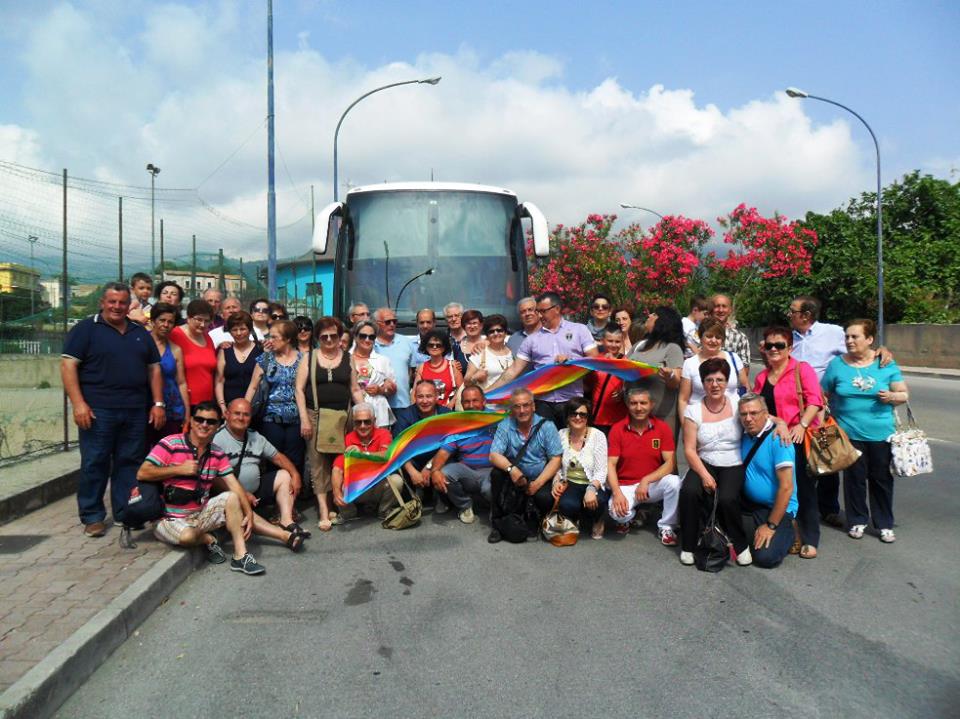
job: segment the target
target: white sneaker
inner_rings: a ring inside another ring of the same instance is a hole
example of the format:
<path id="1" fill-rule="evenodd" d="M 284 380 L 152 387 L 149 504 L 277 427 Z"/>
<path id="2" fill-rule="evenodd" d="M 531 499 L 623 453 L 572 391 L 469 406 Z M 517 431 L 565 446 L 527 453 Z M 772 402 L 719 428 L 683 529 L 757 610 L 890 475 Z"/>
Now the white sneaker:
<path id="1" fill-rule="evenodd" d="M 459 520 L 465 524 L 470 524 L 475 523 L 477 519 L 475 514 L 472 508 L 468 507 L 459 513 L 458 516 Z"/>
<path id="2" fill-rule="evenodd" d="M 879 532 L 879 537 L 881 542 L 888 543 L 892 543 L 896 541 L 896 537 L 892 529 L 881 529 Z"/>
<path id="3" fill-rule="evenodd" d="M 859 524 L 851 526 L 848 531 L 848 535 L 852 538 L 857 539 L 861 539 L 864 535 L 866 529 L 866 525 Z"/>
<path id="4" fill-rule="evenodd" d="M 753 562 L 752 554 L 749 547 L 746 547 L 741 553 L 737 555 L 736 559 L 736 563 L 740 566 L 750 566 Z"/>
<path id="5" fill-rule="evenodd" d="M 682 565 L 689 566 L 694 564 L 694 556 L 692 552 L 685 551 L 681 551 L 679 558 Z"/>

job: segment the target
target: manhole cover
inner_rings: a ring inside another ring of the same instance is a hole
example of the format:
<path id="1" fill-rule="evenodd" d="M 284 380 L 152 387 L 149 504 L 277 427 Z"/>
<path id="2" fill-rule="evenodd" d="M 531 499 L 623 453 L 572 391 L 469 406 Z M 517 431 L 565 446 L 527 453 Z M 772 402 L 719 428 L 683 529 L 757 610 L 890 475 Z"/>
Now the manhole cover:
<path id="1" fill-rule="evenodd" d="M 13 554 L 18 554 L 24 552 L 48 538 L 44 535 L 2 535 L 0 538 L 0 555 Z"/>

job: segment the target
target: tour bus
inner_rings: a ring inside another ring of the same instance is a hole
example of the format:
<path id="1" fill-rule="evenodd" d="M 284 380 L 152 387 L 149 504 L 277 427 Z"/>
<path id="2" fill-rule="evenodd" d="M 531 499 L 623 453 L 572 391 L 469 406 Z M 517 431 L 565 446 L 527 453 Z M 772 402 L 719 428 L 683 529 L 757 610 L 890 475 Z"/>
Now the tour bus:
<path id="1" fill-rule="evenodd" d="M 325 253 L 330 242 L 335 242 L 333 308 L 336 315 L 344 319 L 351 303 L 363 302 L 372 310 L 385 306 L 396 309 L 399 328 L 415 327 L 416 312 L 424 308 L 434 308 L 439 324 L 443 323 L 442 307 L 453 300 L 487 315 L 497 313 L 505 315 L 513 327 L 519 326 L 515 303 L 528 293 L 528 283 L 525 241 L 528 224 L 536 257 L 549 254 L 548 226 L 542 212 L 530 202 L 520 202 L 515 193 L 501 188 L 474 184 L 431 182 L 402 182 L 352 187 L 344 201 L 331 203 L 317 215 L 313 238 L 313 252 Z"/>

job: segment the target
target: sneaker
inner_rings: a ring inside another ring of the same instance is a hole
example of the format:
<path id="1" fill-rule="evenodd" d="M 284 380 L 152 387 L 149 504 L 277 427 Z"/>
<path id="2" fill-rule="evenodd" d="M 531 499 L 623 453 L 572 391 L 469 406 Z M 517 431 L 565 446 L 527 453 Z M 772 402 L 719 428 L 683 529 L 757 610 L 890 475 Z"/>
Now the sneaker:
<path id="1" fill-rule="evenodd" d="M 848 531 L 848 536 L 854 539 L 861 539 L 864 535 L 866 529 L 866 525 L 859 524 L 857 525 L 852 525 Z"/>
<path id="2" fill-rule="evenodd" d="M 225 562 L 227 558 L 223 550 L 217 541 L 206 545 L 207 553 L 208 551 L 207 559 L 210 564 L 221 564 Z"/>
<path id="3" fill-rule="evenodd" d="M 659 536 L 661 543 L 665 546 L 672 547 L 678 545 L 678 540 L 675 534 L 671 528 L 667 527 L 659 530 Z"/>
<path id="4" fill-rule="evenodd" d="M 736 563 L 740 566 L 750 566 L 753 562 L 752 554 L 749 547 L 746 547 L 741 553 L 736 556 Z"/>
<path id="5" fill-rule="evenodd" d="M 106 534 L 107 528 L 104 522 L 93 522 L 84 526 L 84 535 L 91 538 L 97 538 L 102 537 Z"/>
<path id="6" fill-rule="evenodd" d="M 686 566 L 690 566 L 694 564 L 694 553 L 686 551 L 681 551 L 679 557 L 681 564 Z"/>
<path id="7" fill-rule="evenodd" d="M 492 529 L 489 534 L 487 540 L 489 544 L 498 543 L 502 540 L 502 536 L 500 532 L 496 529 Z"/>
<path id="8" fill-rule="evenodd" d="M 896 541 L 896 537 L 892 529 L 880 529 L 879 532 L 879 537 L 881 542 L 888 543 L 892 543 Z"/>
<path id="9" fill-rule="evenodd" d="M 248 575 L 259 575 L 265 573 L 265 568 L 257 563 L 253 555 L 248 552 L 241 559 L 232 559 L 230 565 L 231 571 L 241 572 Z"/>
<path id="10" fill-rule="evenodd" d="M 477 518 L 472 508 L 469 507 L 458 513 L 458 517 L 461 522 L 465 524 L 471 524 L 475 522 Z"/>

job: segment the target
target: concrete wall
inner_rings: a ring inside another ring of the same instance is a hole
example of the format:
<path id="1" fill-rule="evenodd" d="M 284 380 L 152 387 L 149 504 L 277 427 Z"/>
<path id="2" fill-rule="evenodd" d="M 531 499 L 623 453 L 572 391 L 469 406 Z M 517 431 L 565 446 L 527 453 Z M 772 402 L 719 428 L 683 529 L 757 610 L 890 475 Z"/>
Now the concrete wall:
<path id="1" fill-rule="evenodd" d="M 60 356 L 6 355 L 0 355 L 0 387 L 31 388 L 37 387 L 41 382 L 46 381 L 52 388 L 61 386 L 59 367 L 60 361 Z"/>

